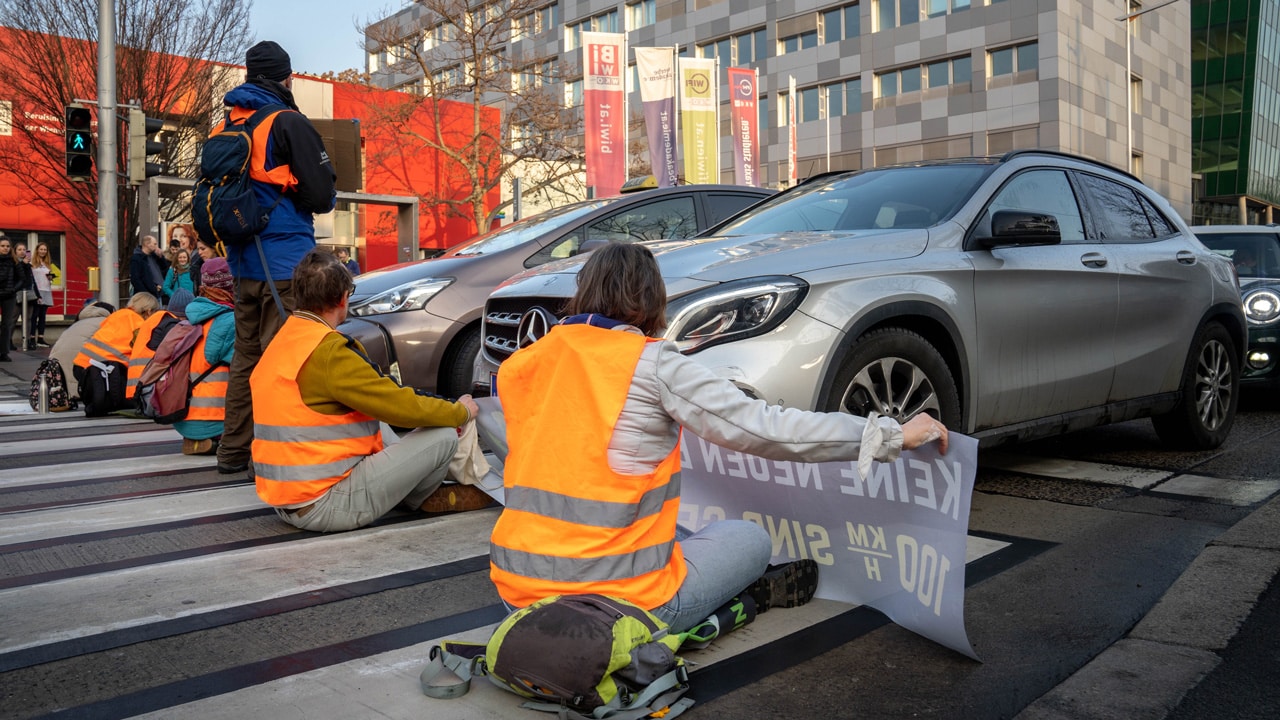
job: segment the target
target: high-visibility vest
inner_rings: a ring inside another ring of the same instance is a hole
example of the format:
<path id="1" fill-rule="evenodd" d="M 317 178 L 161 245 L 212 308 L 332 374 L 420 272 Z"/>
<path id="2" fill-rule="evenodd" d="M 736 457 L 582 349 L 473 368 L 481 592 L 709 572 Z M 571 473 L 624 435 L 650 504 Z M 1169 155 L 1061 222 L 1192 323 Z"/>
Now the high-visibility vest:
<path id="1" fill-rule="evenodd" d="M 252 180 L 273 185 L 281 192 L 295 188 L 300 183 L 287 163 L 268 169 L 267 164 L 271 130 L 278 115 L 288 110 L 282 109 L 266 115 L 251 132 L 250 176 Z M 230 118 L 233 122 L 242 123 L 248 120 L 256 111 L 248 108 L 233 107 L 230 112 Z M 213 129 L 212 135 L 222 131 L 226 123 L 225 119 Z"/>
<path id="2" fill-rule="evenodd" d="M 135 337 L 144 320 L 140 314 L 127 307 L 109 314 L 72 361 L 75 365 L 82 368 L 88 368 L 92 359 L 102 362 L 116 362 L 128 367 Z M 126 398 L 131 398 L 134 393 L 134 385 L 130 384 L 126 389 Z"/>
<path id="3" fill-rule="evenodd" d="M 299 317 L 289 317 L 274 337 L 259 361 L 250 378 L 254 423 L 254 438 L 251 446 L 257 493 L 262 500 L 273 506 L 296 506 L 313 501 L 350 475 L 352 468 L 362 459 L 384 449 L 378 420 L 356 410 L 337 416 L 320 413 L 305 405 L 297 380 L 301 368 L 323 339 L 333 331 L 323 324 Z"/>
<path id="4" fill-rule="evenodd" d="M 509 453 L 504 465 L 505 507 L 491 534 L 491 577 L 504 601 L 519 608 L 551 595 L 595 593 L 618 596 L 650 610 L 674 597 L 686 574 L 685 562 L 675 535 L 680 496 L 680 444 L 650 474 L 620 475 L 608 466 L 608 447 L 646 341 L 643 336 L 584 325 L 555 326 L 548 335 L 512 355 L 499 369 L 498 386 L 505 416 Z"/>
<path id="5" fill-rule="evenodd" d="M 191 395 L 186 420 L 192 421 L 197 420 L 225 422 L 225 400 L 229 376 L 229 367 L 225 364 L 213 370 L 197 383 L 197 379 L 212 366 L 205 356 L 206 346 L 213 323 L 213 318 L 203 322 L 202 336 L 193 350 L 190 366 Z"/>
<path id="6" fill-rule="evenodd" d="M 148 344 L 154 331 L 162 320 L 173 315 L 166 311 L 156 311 L 141 324 L 136 334 L 130 353 L 127 377 L 127 392 L 131 394 L 135 392 L 138 381 L 145 367 L 155 354 L 155 350 L 149 349 Z"/>

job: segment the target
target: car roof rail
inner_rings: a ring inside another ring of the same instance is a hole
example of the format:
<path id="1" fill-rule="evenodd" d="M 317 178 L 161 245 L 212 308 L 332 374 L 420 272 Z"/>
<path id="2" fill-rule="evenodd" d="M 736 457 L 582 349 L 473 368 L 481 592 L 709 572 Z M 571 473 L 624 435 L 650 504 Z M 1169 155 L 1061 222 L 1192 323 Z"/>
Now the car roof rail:
<path id="1" fill-rule="evenodd" d="M 1145 186 L 1142 180 L 1128 171 L 1105 162 L 1084 156 L 1062 151 L 1046 149 L 1033 149 L 1019 149 L 1008 152 L 999 157 L 1001 162 L 1006 162 L 1017 157 L 1025 155 L 1047 155 L 1091 164 L 1117 172 Z"/>

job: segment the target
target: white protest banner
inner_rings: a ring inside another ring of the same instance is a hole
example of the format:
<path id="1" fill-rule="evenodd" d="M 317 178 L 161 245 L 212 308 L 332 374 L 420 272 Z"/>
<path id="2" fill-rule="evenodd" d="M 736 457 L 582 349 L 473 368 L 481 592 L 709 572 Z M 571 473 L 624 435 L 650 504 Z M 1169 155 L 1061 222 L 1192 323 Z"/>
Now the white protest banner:
<path id="1" fill-rule="evenodd" d="M 874 607 L 901 626 L 977 660 L 966 634 L 963 620 L 967 532 L 971 498 L 977 464 L 977 440 L 951 432 L 947 455 L 939 455 L 935 443 L 904 453 L 893 463 L 873 463 L 865 480 L 859 474 L 856 462 L 806 463 L 768 460 L 724 449 L 686 432 L 682 444 L 682 494 L 680 524 L 693 531 L 719 519 L 747 519 L 762 525 L 773 539 L 774 563 L 810 558 L 820 563 L 818 597 Z"/>

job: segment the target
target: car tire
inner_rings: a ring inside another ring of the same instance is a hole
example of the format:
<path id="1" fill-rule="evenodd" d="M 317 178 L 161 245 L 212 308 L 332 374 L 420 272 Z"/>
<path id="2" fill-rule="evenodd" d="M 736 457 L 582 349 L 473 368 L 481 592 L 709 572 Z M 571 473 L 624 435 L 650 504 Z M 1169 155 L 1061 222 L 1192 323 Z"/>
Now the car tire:
<path id="1" fill-rule="evenodd" d="M 456 398 L 471 392 L 473 379 L 472 378 L 475 360 L 480 350 L 481 339 L 479 327 L 473 327 L 465 330 L 457 336 L 442 360 L 438 393 L 444 397 Z"/>
<path id="2" fill-rule="evenodd" d="M 845 357 L 835 377 L 828 398 L 828 411 L 839 411 L 862 416 L 874 411 L 903 423 L 919 412 L 926 412 L 953 429 L 960 429 L 961 417 L 959 395 L 951 373 L 941 354 L 920 334 L 901 328 L 883 328 L 868 333 L 856 341 L 852 352 Z"/>
<path id="3" fill-rule="evenodd" d="M 1186 363 L 1180 387 L 1181 396 L 1176 409 L 1152 419 L 1155 430 L 1163 442 L 1180 450 L 1208 450 L 1220 446 L 1225 440 L 1233 424 L 1239 396 L 1240 369 L 1230 336 L 1226 329 L 1218 323 L 1208 323 L 1198 331 Z"/>

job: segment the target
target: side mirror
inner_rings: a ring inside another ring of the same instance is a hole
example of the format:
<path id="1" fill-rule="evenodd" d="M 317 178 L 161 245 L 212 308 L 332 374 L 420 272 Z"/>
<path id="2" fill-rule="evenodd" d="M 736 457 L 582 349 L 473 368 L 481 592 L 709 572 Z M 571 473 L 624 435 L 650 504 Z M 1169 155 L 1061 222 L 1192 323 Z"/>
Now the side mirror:
<path id="1" fill-rule="evenodd" d="M 991 237 L 977 238 L 979 244 L 987 249 L 1004 246 L 1053 245 L 1061 244 L 1061 233 L 1057 219 L 1053 215 L 1013 210 L 998 210 L 993 214 L 991 222 Z"/>
<path id="2" fill-rule="evenodd" d="M 584 254 L 605 246 L 609 244 L 609 240 L 597 239 L 590 239 L 582 243 L 578 250 L 575 254 L 579 255 Z"/>

